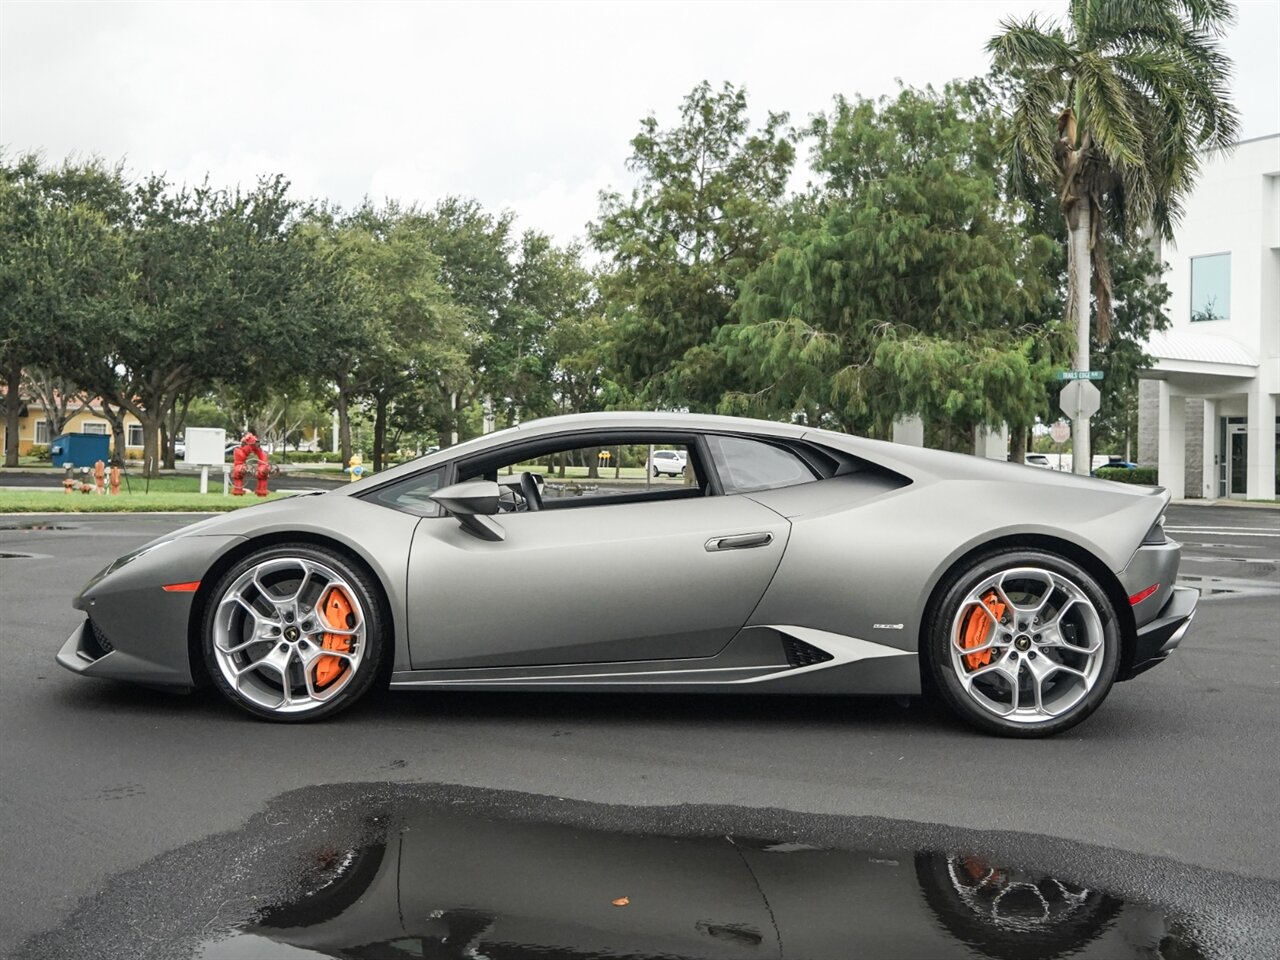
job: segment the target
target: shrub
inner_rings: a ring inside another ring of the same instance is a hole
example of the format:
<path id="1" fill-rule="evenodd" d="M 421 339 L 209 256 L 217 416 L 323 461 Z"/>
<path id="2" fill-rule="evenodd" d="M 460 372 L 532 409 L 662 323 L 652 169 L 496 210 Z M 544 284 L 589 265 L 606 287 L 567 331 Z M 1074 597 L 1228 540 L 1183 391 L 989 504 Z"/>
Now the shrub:
<path id="1" fill-rule="evenodd" d="M 1124 483 L 1150 485 L 1156 485 L 1158 481 L 1158 472 L 1156 468 L 1117 468 L 1101 467 L 1096 471 L 1097 477 Z"/>
<path id="2" fill-rule="evenodd" d="M 38 461 L 51 461 L 50 447 L 48 445 L 36 444 L 31 447 L 27 455 Z"/>

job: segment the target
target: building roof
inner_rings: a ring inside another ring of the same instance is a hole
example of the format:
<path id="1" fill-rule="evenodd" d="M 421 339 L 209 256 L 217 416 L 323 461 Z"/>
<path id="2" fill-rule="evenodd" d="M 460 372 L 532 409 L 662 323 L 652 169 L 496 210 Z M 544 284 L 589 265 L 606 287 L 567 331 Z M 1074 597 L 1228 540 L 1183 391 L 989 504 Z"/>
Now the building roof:
<path id="1" fill-rule="evenodd" d="M 1258 367 L 1258 359 L 1244 346 L 1235 340 L 1218 334 L 1180 330 L 1153 331 L 1146 347 L 1146 352 L 1158 360 L 1172 360 L 1254 367 Z"/>

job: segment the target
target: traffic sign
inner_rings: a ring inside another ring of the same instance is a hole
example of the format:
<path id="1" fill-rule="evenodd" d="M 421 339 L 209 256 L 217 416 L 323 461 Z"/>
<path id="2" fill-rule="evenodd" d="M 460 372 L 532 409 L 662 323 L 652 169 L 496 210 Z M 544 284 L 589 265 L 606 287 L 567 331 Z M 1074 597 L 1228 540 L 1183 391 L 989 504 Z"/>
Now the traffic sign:
<path id="1" fill-rule="evenodd" d="M 1070 426 L 1066 421 L 1058 420 L 1050 427 L 1050 435 L 1055 444 L 1064 444 L 1070 437 Z"/>
<path id="2" fill-rule="evenodd" d="M 1060 409 L 1073 421 L 1089 418 L 1099 411 L 1101 397 L 1100 392 L 1094 384 L 1087 380 L 1075 380 L 1066 384 L 1060 392 L 1059 401 Z"/>
<path id="3" fill-rule="evenodd" d="M 1068 381 L 1085 380 L 1092 381 L 1100 381 L 1104 379 L 1104 372 L 1100 370 L 1069 370 L 1067 371 L 1059 371 L 1057 377 L 1059 380 Z"/>

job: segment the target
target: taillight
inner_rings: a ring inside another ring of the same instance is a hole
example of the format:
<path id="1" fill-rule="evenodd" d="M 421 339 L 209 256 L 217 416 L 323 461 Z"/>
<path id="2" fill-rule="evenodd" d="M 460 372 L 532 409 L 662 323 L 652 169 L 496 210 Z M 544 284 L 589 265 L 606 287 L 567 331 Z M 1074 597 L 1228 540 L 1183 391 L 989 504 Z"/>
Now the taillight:
<path id="1" fill-rule="evenodd" d="M 1155 583 L 1137 593 L 1129 596 L 1129 601 L 1132 606 L 1135 606 L 1156 593 L 1160 585 Z"/>

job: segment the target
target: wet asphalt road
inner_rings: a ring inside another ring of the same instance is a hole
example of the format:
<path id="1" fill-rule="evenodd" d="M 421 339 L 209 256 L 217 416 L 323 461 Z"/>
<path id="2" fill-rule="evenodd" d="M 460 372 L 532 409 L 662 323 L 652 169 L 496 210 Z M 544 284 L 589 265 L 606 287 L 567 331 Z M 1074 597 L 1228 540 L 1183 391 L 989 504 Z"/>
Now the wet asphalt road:
<path id="1" fill-rule="evenodd" d="M 170 952 L 158 917 L 221 917 L 247 888 L 233 850 L 268 852 L 274 831 L 297 829 L 298 790 L 312 807 L 326 804 L 325 786 L 359 783 L 374 791 L 447 784 L 530 793 L 533 806 L 563 796 L 588 824 L 614 830 L 660 806 L 664 830 L 722 830 L 746 820 L 753 835 L 787 837 L 830 829 L 847 838 L 916 830 L 943 846 L 984 841 L 1020 863 L 1082 875 L 1095 868 L 1128 897 L 1216 914 L 1214 889 L 1236 891 L 1231 902 L 1273 901 L 1280 875 L 1280 749 L 1280 510 L 1190 506 L 1170 508 L 1168 530 L 1185 544 L 1183 574 L 1207 592 L 1191 633 L 1170 662 L 1115 690 L 1096 716 L 1066 735 L 1044 742 L 999 741 L 971 733 L 928 705 L 899 706 L 893 700 L 445 694 L 390 694 L 330 724 L 286 728 L 252 722 L 208 694 L 178 697 L 76 678 L 57 667 L 51 657 L 80 619 L 68 602 L 86 579 L 112 557 L 192 519 L 177 517 L 51 517 L 68 530 L 0 530 L 0 551 L 35 554 L 31 559 L 0 559 L 0 726 L 0 810 L 6 829 L 0 878 L 0 954 L 105 956 L 83 932 L 115 919 L 134 923 L 114 931 L 117 944 L 148 943 L 148 956 L 189 956 L 195 940 L 175 933 Z M 1252 943 L 1233 940 L 1230 954 L 1268 956 L 1275 945 Z M 123 890 L 148 909 L 139 920 L 120 907 Z M 0 516 L 0 529 L 20 521 Z"/>

